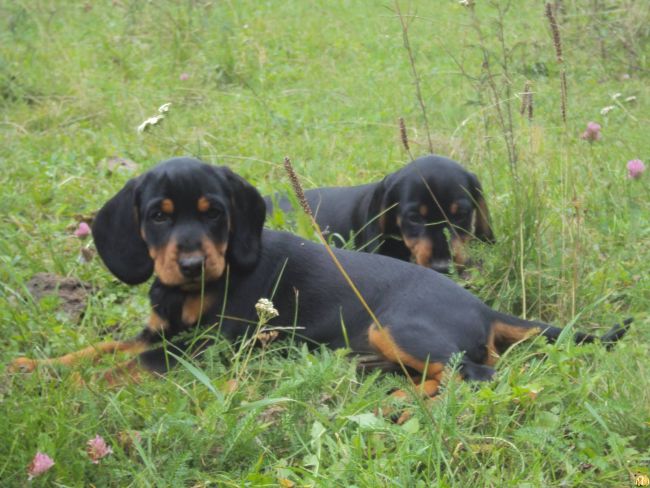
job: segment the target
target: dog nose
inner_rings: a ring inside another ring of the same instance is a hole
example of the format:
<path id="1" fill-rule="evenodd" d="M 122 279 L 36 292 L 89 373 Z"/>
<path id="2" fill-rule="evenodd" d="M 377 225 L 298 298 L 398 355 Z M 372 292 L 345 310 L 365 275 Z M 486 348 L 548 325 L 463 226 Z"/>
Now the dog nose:
<path id="1" fill-rule="evenodd" d="M 183 275 L 187 278 L 196 278 L 200 276 L 202 272 L 203 267 L 205 258 L 199 255 L 192 255 L 194 256 L 182 257 L 179 260 L 179 267 Z"/>

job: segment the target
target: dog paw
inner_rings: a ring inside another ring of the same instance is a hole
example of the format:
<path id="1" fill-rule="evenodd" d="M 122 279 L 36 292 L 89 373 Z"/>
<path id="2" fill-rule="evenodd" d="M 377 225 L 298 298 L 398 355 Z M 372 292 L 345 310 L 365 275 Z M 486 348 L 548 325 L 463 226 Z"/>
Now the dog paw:
<path id="1" fill-rule="evenodd" d="M 9 372 L 16 373 L 30 373 L 35 370 L 37 365 L 37 361 L 25 357 L 21 357 L 16 359 L 12 361 L 9 367 Z"/>

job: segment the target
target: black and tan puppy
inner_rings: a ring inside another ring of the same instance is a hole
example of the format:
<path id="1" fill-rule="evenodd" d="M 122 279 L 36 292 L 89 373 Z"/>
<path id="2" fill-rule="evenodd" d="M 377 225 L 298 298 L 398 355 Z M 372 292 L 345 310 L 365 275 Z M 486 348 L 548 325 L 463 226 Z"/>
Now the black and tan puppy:
<path id="1" fill-rule="evenodd" d="M 23 358 L 14 361 L 14 369 L 31 370 L 40 364 L 69 364 L 104 353 L 127 351 L 140 356 L 126 365 L 131 369 L 138 367 L 161 372 L 174 363 L 156 343 L 193 328 L 218 325 L 219 332 L 231 341 L 253 333 L 257 319 L 255 305 L 261 297 L 271 298 L 280 315 L 269 323 L 273 326 L 296 326 L 295 336 L 313 345 L 323 344 L 333 348 L 348 347 L 354 352 L 375 354 L 376 365 L 390 369 L 400 364 L 422 378 L 425 393 L 436 394 L 444 367 L 454 353 L 462 353 L 461 374 L 469 380 L 489 380 L 499 352 L 511 344 L 536 333 L 554 341 L 562 330 L 542 323 L 527 321 L 493 310 L 445 276 L 413 264 L 378 255 L 335 249 L 336 255 L 379 320 L 375 324 L 334 265 L 323 246 L 290 234 L 263 229 L 266 204 L 255 188 L 227 168 L 211 166 L 193 159 L 180 158 L 167 161 L 128 183 L 99 211 L 92 228 L 97 251 L 110 271 L 126 284 L 140 284 L 156 274 L 150 292 L 152 311 L 148 324 L 138 337 L 126 342 L 107 342 L 58 358 L 39 361 Z M 599 340 L 609 345 L 625 335 L 627 325 L 614 327 Z M 576 332 L 576 342 L 592 342 L 597 337 Z"/>
<path id="2" fill-rule="evenodd" d="M 475 175 L 467 171 L 455 161 L 439 156 L 427 156 L 415 160 L 378 182 L 352 187 L 331 187 L 308 190 L 304 193 L 322 230 L 341 235 L 346 240 L 353 236 L 355 248 L 362 251 L 372 252 L 407 261 L 411 260 L 418 264 L 444 273 L 448 272 L 452 261 L 460 270 L 467 262 L 466 244 L 473 236 L 488 243 L 494 240 L 489 214 L 480 183 Z M 276 205 L 285 212 L 293 211 L 291 204 L 286 198 L 280 197 Z M 273 211 L 272 198 L 266 196 L 267 210 Z"/>

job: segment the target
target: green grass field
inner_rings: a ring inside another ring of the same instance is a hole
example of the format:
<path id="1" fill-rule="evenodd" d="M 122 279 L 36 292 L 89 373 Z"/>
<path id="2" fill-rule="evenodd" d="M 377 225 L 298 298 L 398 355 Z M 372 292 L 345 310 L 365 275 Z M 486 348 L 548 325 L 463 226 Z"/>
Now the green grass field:
<path id="1" fill-rule="evenodd" d="M 482 179 L 498 242 L 493 246 L 473 245 L 472 254 L 483 263 L 464 283 L 487 303 L 505 312 L 598 332 L 628 316 L 636 318 L 633 329 L 611 353 L 596 345 L 577 347 L 564 340 L 552 347 L 537 339 L 517 345 L 501 358 L 494 382 L 475 385 L 450 380 L 433 406 L 412 397 L 412 420 L 397 426 L 376 413 L 392 388 L 406 385 L 402 377 L 359 374 L 344 351 L 311 351 L 281 342 L 248 352 L 219 341 L 202 359 L 165 377 L 112 389 L 92 378 L 115 362 L 111 360 L 77 370 L 44 368 L 31 375 L 10 374 L 6 365 L 18 356 L 44 357 L 63 354 L 111 336 L 125 338 L 139 332 L 148 314 L 147 286 L 130 288 L 114 279 L 96 258 L 89 263 L 79 261 L 80 241 L 72 234 L 79 217 L 97 210 L 130 177 L 171 156 L 190 155 L 231 167 L 265 193 L 289 188 L 281 163 L 289 155 L 305 187 L 372 182 L 411 160 L 400 141 L 398 117 L 405 119 L 413 157 L 429 152 L 426 127 L 394 2 L 144 0 L 85 2 L 0 0 L 0 203 L 0 486 L 277 486 L 416 487 L 441 486 L 633 486 L 635 473 L 650 474 L 650 170 L 635 179 L 627 178 L 626 162 L 637 158 L 649 163 L 650 63 L 650 4 L 625 0 L 564 0 L 556 13 L 562 38 L 564 66 L 558 64 L 543 1 L 529 0 L 482 2 L 473 10 L 451 0 L 401 2 L 435 152 L 457 159 Z M 55 296 L 33 300 L 26 283 L 39 271 L 82 279 L 94 287 L 81 320 L 70 319 Z M 55 467 L 28 483 L 27 467 L 38 450 L 54 458 Z M 114 451 L 95 465 L 86 456 L 86 442 L 99 433 Z M 141 134 L 135 129 L 167 101 L 173 104 L 164 121 Z M 532 82 L 533 120 L 518 113 L 526 80 Z M 591 143 L 579 138 L 590 120 L 602 125 L 602 139 Z M 139 168 L 110 172 L 106 160 L 116 157 L 132 159 Z M 561 69 L 567 74 L 567 121 L 561 120 Z M 308 226 L 294 230 L 315 239 Z"/>

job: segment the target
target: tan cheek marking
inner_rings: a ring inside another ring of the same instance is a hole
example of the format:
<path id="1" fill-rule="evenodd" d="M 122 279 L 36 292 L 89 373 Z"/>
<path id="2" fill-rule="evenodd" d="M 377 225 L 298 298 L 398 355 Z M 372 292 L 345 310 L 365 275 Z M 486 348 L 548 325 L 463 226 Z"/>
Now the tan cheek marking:
<path id="1" fill-rule="evenodd" d="M 422 217 L 426 217 L 428 214 L 428 209 L 426 205 L 420 205 L 419 209 L 419 213 Z"/>
<path id="2" fill-rule="evenodd" d="M 412 255 L 415 259 L 416 263 L 423 266 L 428 266 L 431 261 L 433 253 L 433 243 L 428 239 L 421 238 L 415 239 L 411 239 L 403 236 L 404 243 L 411 252 Z"/>
<path id="3" fill-rule="evenodd" d="M 197 203 L 197 207 L 199 212 L 205 212 L 210 208 L 210 204 L 208 200 L 204 197 L 200 197 Z"/>
<path id="4" fill-rule="evenodd" d="M 205 275 L 207 280 L 215 280 L 221 277 L 225 269 L 226 263 L 226 259 L 225 259 L 227 248 L 227 243 L 216 244 L 209 239 L 204 237 L 202 241 L 202 248 L 205 255 Z"/>
<path id="5" fill-rule="evenodd" d="M 178 249 L 175 241 L 170 241 L 166 246 L 158 249 L 154 248 L 149 248 L 149 253 L 154 262 L 154 271 L 157 277 L 165 284 L 171 286 L 182 284 L 185 280 L 178 266 Z"/>
<path id="6" fill-rule="evenodd" d="M 450 214 L 452 215 L 456 215 L 457 212 L 459 207 L 457 203 L 452 203 L 452 205 L 450 207 Z"/>
<path id="7" fill-rule="evenodd" d="M 189 295 L 185 300 L 183 304 L 182 315 L 182 321 L 186 326 L 190 326 L 196 324 L 205 311 L 210 309 L 215 302 L 215 295 L 204 294 L 202 297 L 199 293 L 195 295 Z"/>
<path id="8" fill-rule="evenodd" d="M 173 214 L 174 210 L 174 204 L 172 200 L 170 199 L 163 199 L 161 203 L 161 211 L 166 214 Z"/>

